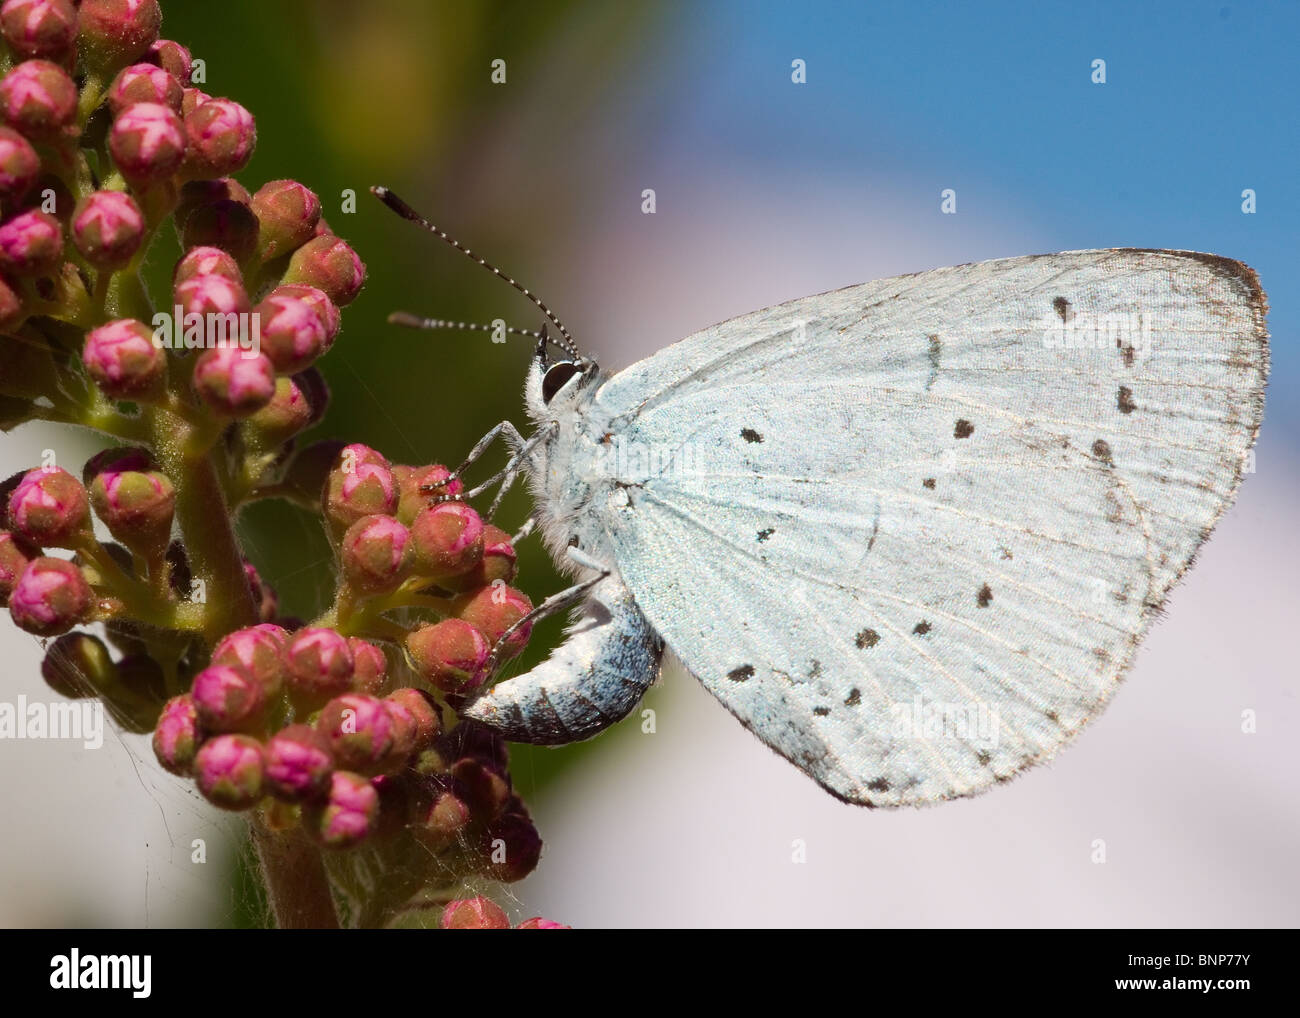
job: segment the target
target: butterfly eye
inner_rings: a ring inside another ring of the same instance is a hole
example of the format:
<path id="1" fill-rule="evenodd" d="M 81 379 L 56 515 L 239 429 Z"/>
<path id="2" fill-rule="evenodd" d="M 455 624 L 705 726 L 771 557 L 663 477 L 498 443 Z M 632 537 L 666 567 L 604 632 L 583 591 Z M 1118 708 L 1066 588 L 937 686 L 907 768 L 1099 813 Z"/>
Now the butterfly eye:
<path id="1" fill-rule="evenodd" d="M 571 361 L 561 361 L 548 369 L 543 379 L 542 386 L 543 401 L 548 404 L 563 386 L 576 374 L 580 372 L 579 365 Z"/>

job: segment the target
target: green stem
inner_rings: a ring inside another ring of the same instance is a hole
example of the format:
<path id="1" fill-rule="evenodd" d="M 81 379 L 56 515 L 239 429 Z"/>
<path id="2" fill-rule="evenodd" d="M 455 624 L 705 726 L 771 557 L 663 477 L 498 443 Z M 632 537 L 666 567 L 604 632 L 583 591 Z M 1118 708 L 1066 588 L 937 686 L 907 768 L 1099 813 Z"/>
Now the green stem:
<path id="1" fill-rule="evenodd" d="M 339 925 L 328 881 L 319 850 L 309 842 L 301 828 L 296 827 L 281 831 L 273 831 L 258 812 L 250 820 L 252 837 L 277 926 L 282 929 L 337 929 Z"/>

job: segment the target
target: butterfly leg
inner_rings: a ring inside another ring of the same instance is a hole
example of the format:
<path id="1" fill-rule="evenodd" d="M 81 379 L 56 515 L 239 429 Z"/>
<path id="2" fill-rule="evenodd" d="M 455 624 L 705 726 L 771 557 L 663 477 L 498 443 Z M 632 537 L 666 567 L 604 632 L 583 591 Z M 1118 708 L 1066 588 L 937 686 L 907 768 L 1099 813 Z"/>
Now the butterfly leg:
<path id="1" fill-rule="evenodd" d="M 590 580 L 582 613 L 566 631 L 566 638 L 544 662 L 527 672 L 498 683 L 464 708 L 462 716 L 481 722 L 511 741 L 557 746 L 591 737 L 630 714 L 657 676 L 664 647 L 616 572 Z M 561 599 L 583 584 L 555 596 Z"/>
<path id="2" fill-rule="evenodd" d="M 530 515 L 524 522 L 512 537 L 511 541 L 512 545 L 517 545 L 523 540 L 528 537 L 535 531 L 538 522 L 536 515 Z"/>

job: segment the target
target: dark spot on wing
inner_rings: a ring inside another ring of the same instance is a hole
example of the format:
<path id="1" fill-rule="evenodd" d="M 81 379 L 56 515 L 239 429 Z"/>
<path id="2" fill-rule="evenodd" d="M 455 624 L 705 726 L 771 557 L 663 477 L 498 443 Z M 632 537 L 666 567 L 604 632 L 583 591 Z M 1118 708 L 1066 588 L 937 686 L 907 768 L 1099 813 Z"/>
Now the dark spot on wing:
<path id="1" fill-rule="evenodd" d="M 874 629 L 866 628 L 859 632 L 855 638 L 855 643 L 858 649 L 867 649 L 873 647 L 878 643 L 880 638 L 878 633 Z"/>
<path id="2" fill-rule="evenodd" d="M 812 659 L 811 666 L 808 676 L 809 679 L 815 679 L 822 674 L 822 663 L 817 659 Z"/>
<path id="3" fill-rule="evenodd" d="M 1133 397 L 1132 390 L 1126 386 L 1120 386 L 1118 390 L 1117 399 L 1117 406 L 1120 412 L 1126 414 L 1130 414 L 1136 407 Z"/>
<path id="4" fill-rule="evenodd" d="M 740 433 L 741 437 L 748 443 L 763 443 L 763 436 L 755 430 L 750 428 L 743 428 Z"/>
<path id="5" fill-rule="evenodd" d="M 926 635 L 931 631 L 932 627 L 925 619 L 916 624 L 913 630 L 913 635 Z"/>
<path id="6" fill-rule="evenodd" d="M 1131 367 L 1133 364 L 1135 353 L 1134 347 L 1130 345 L 1121 346 L 1121 355 L 1123 362 L 1126 367 Z"/>
<path id="7" fill-rule="evenodd" d="M 822 717 L 827 716 L 831 713 L 830 708 L 821 706 L 813 708 L 812 713 L 816 716 Z"/>
<path id="8" fill-rule="evenodd" d="M 761 543 L 766 541 L 775 531 L 774 529 L 770 527 L 757 531 L 757 541 Z"/>
<path id="9" fill-rule="evenodd" d="M 1055 311 L 1063 322 L 1067 322 L 1069 318 L 1071 307 L 1070 302 L 1061 295 L 1053 299 L 1052 304 Z"/>
<path id="10" fill-rule="evenodd" d="M 881 792 L 887 792 L 891 786 L 887 779 L 882 777 L 873 780 L 866 786 L 870 791 Z"/>
<path id="11" fill-rule="evenodd" d="M 1045 712 L 1045 717 L 1054 723 L 1059 723 L 1059 717 L 1057 712 L 1049 710 Z"/>
<path id="12" fill-rule="evenodd" d="M 987 766 L 991 760 L 991 755 L 985 751 L 980 751 L 977 755 L 977 761 L 982 766 Z"/>
<path id="13" fill-rule="evenodd" d="M 859 688 L 853 687 L 844 701 L 844 704 L 851 707 L 859 705 L 861 701 L 861 694 Z"/>
<path id="14" fill-rule="evenodd" d="M 746 664 L 734 669 L 727 674 L 728 679 L 735 682 L 743 682 L 753 677 L 755 670 L 752 665 Z"/>
<path id="15" fill-rule="evenodd" d="M 993 594 L 990 586 L 986 583 L 978 591 L 976 599 L 978 608 L 987 608 L 993 599 Z"/>
<path id="16" fill-rule="evenodd" d="M 936 487 L 936 478 L 925 478 L 922 483 L 925 488 L 932 490 Z"/>
<path id="17" fill-rule="evenodd" d="M 958 439 L 964 439 L 970 436 L 975 429 L 972 423 L 964 419 L 960 419 L 956 421 L 954 431 L 954 437 Z"/>
<path id="18" fill-rule="evenodd" d="M 1113 461 L 1111 449 L 1108 443 L 1102 439 L 1097 439 L 1092 446 L 1092 454 L 1099 460 L 1109 465 L 1113 466 Z"/>
<path id="19" fill-rule="evenodd" d="M 925 387 L 926 391 L 930 390 L 936 380 L 939 369 L 942 350 L 942 345 L 938 335 L 933 334 L 928 336 L 928 356 L 930 364 L 930 370 Z"/>
<path id="20" fill-rule="evenodd" d="M 1010 549 L 1004 547 L 1000 548 L 1001 558 L 1005 560 L 1011 560 L 1014 556 Z"/>

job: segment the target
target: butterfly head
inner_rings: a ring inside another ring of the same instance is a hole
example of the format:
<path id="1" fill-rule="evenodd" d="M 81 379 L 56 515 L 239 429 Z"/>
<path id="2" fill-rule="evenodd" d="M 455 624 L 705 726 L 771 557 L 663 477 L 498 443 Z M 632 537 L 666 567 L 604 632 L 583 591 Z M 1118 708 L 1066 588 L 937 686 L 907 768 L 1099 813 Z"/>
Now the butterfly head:
<path id="1" fill-rule="evenodd" d="M 599 374 L 595 361 L 580 355 L 568 354 L 561 360 L 550 360 L 547 355 L 547 340 L 543 337 L 539 342 L 528 375 L 525 388 L 525 401 L 528 413 L 535 420 L 540 420 L 576 405 Z"/>

